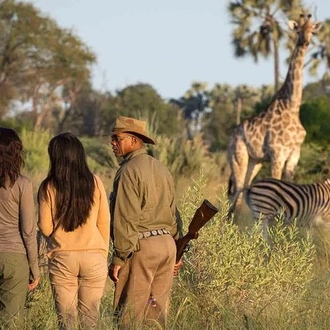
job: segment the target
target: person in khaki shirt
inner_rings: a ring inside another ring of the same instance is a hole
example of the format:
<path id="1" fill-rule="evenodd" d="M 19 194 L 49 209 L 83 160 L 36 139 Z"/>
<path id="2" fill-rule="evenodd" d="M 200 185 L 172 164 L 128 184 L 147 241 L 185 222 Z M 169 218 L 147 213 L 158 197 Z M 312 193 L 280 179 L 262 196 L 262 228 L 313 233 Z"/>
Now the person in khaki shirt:
<path id="1" fill-rule="evenodd" d="M 78 322 L 80 329 L 96 329 L 100 305 L 108 273 L 107 263 L 110 235 L 110 216 L 108 199 L 102 181 L 89 170 L 83 146 L 79 139 L 71 133 L 63 133 L 54 137 L 49 143 L 48 150 L 50 161 L 50 170 L 45 180 L 41 183 L 38 194 L 39 212 L 38 226 L 43 234 L 48 238 L 49 273 L 60 329 L 76 329 Z"/>
<path id="2" fill-rule="evenodd" d="M 111 264 L 109 268 L 109 275 L 115 284 L 114 306 L 115 314 L 115 320 L 122 329 L 138 329 L 146 320 L 155 320 L 165 329 L 166 324 L 169 296 L 173 281 L 173 275 L 182 265 L 181 261 L 175 265 L 176 253 L 176 246 L 175 242 L 179 237 L 178 221 L 176 217 L 176 211 L 174 185 L 172 176 L 167 168 L 156 159 L 148 155 L 144 147 L 144 143 L 155 144 L 154 140 L 149 137 L 146 132 L 146 122 L 132 118 L 119 116 L 116 121 L 111 134 L 111 143 L 114 154 L 123 159 L 114 179 L 113 190 L 110 197 L 111 229 L 114 250 Z"/>

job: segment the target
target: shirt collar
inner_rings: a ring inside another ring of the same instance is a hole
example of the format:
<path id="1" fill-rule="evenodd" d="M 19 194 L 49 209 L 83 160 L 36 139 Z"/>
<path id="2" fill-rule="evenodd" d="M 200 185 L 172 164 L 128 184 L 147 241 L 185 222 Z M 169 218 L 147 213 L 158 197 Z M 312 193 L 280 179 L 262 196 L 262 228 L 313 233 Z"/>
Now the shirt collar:
<path id="1" fill-rule="evenodd" d="M 135 150 L 126 154 L 123 159 L 119 164 L 120 165 L 122 165 L 138 155 L 147 154 L 147 152 L 144 148 L 140 148 L 140 149 Z"/>

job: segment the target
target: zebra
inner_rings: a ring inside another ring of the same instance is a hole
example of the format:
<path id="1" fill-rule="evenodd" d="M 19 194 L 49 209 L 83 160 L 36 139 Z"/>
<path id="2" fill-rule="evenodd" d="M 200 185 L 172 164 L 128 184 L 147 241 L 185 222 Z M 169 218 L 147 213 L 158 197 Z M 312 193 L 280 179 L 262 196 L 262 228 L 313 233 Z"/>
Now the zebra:
<path id="1" fill-rule="evenodd" d="M 297 219 L 297 225 L 308 227 L 322 225 L 330 228 L 330 178 L 320 183 L 304 184 L 299 184 L 272 178 L 266 178 L 253 183 L 244 190 L 244 198 L 252 213 L 253 219 L 258 220 L 261 218 L 263 229 L 263 236 L 267 238 L 268 227 L 272 225 L 276 216 L 282 216 L 285 224 L 292 224 L 295 219 Z"/>

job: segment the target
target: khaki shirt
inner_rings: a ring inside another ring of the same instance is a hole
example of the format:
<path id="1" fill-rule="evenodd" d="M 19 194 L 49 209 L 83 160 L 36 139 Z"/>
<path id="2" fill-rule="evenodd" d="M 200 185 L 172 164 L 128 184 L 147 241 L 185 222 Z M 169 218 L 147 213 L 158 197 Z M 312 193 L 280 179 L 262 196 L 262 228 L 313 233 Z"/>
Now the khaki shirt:
<path id="1" fill-rule="evenodd" d="M 139 149 L 126 155 L 121 163 L 114 180 L 113 191 L 110 198 L 111 214 L 111 234 L 114 245 L 114 249 L 113 264 L 122 265 L 131 257 L 134 252 L 139 250 L 139 243 L 138 234 L 142 232 L 160 229 L 167 229 L 175 239 L 179 238 L 178 227 L 175 214 L 176 214 L 174 185 L 172 176 L 167 168 L 158 160 L 148 155 L 145 149 Z"/>
<path id="2" fill-rule="evenodd" d="M 33 190 L 32 183 L 27 177 L 20 175 L 17 179 L 12 187 L 4 188 L 0 188 L 0 252 L 12 252 L 21 253 L 27 255 L 31 275 L 33 280 L 34 280 L 40 277 L 38 264 L 38 255 L 36 225 Z"/>

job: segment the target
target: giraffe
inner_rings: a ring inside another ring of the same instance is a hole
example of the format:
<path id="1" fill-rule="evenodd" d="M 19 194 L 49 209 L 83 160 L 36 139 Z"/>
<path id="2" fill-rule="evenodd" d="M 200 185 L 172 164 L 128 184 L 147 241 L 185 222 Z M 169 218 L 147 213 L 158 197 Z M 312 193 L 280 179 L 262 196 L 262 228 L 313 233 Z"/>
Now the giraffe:
<path id="1" fill-rule="evenodd" d="M 271 162 L 271 178 L 282 179 L 282 173 L 287 180 L 293 180 L 294 170 L 300 158 L 301 146 L 306 136 L 306 132 L 299 119 L 299 114 L 302 97 L 302 77 L 305 55 L 312 36 L 321 26 L 320 22 L 313 23 L 309 14 L 306 18 L 302 13 L 298 22 L 289 20 L 289 27 L 297 32 L 297 41 L 291 57 L 286 78 L 282 86 L 273 97 L 268 107 L 260 114 L 245 120 L 233 130 L 228 147 L 228 158 L 231 172 L 229 180 L 228 194 L 230 205 L 228 217 L 231 218 L 235 210 L 240 211 L 243 202 L 242 193 L 243 189 L 250 184 L 261 168 L 264 162 Z"/>

